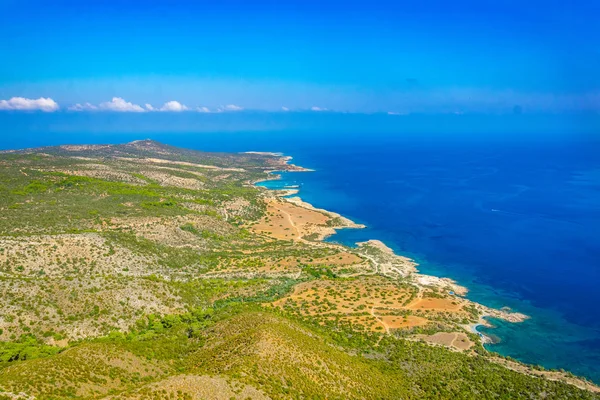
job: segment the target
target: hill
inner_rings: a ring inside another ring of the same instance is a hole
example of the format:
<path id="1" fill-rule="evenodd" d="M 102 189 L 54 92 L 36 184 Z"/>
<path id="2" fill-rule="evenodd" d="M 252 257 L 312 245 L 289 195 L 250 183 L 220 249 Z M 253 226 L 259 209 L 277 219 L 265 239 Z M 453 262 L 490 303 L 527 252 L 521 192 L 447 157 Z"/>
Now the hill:
<path id="1" fill-rule="evenodd" d="M 336 214 L 315 208 L 297 199 L 253 186 L 256 181 L 277 177 L 268 171 L 302 170 L 280 155 L 267 153 L 209 153 L 177 148 L 148 140 L 118 145 L 63 146 L 0 152 L 0 399 L 125 398 L 229 399 L 262 398 L 436 398 L 598 398 L 597 386 L 564 373 L 526 366 L 488 353 L 470 327 L 488 314 L 517 323 L 527 317 L 504 310 L 493 310 L 460 296 L 466 291 L 451 280 L 419 274 L 412 260 L 396 255 L 382 243 L 370 240 L 354 249 L 321 241 L 340 227 L 361 227 Z"/>

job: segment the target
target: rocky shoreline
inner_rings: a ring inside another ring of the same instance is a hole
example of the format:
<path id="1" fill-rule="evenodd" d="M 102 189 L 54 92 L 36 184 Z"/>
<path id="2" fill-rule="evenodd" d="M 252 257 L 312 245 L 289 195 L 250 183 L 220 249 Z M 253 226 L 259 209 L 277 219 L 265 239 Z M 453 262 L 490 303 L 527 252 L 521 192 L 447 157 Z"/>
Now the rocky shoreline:
<path id="1" fill-rule="evenodd" d="M 464 325 L 465 331 L 477 334 L 484 343 L 491 343 L 492 339 L 477 331 L 476 326 L 492 326 L 486 319 L 490 317 L 513 323 L 519 323 L 531 318 L 522 313 L 512 311 L 508 309 L 495 309 L 465 298 L 468 293 L 468 289 L 450 278 L 423 274 L 419 273 L 417 262 L 407 257 L 396 254 L 393 250 L 380 240 L 372 239 L 365 242 L 357 243 L 357 247 L 362 255 L 374 261 L 368 253 L 374 251 L 378 252 L 377 271 L 385 275 L 394 274 L 404 278 L 408 278 L 410 282 L 422 290 L 433 287 L 456 296 L 474 306 L 480 315 L 477 323 Z M 276 192 L 276 196 L 282 200 L 306 209 L 322 213 L 332 218 L 336 223 L 326 227 L 314 227 L 314 231 L 317 235 L 316 242 L 322 242 L 326 238 L 336 233 L 336 230 L 349 228 L 356 229 L 366 228 L 365 224 L 359 224 L 337 213 L 316 207 L 309 203 L 302 200 L 300 196 L 288 197 L 299 193 L 299 189 L 292 189 L 267 190 Z M 279 157 L 283 171 L 313 171 L 289 163 L 292 157 L 284 156 L 280 153 L 260 153 Z M 272 179 L 281 179 L 280 176 Z M 271 173 L 274 171 L 265 171 Z"/>

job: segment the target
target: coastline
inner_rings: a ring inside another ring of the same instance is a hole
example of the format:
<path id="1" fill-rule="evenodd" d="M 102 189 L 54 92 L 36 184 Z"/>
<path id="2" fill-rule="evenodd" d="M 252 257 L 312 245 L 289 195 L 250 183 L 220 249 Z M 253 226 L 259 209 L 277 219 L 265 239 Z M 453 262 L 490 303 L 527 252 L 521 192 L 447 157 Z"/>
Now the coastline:
<path id="1" fill-rule="evenodd" d="M 183 271 L 192 279 L 225 279 L 277 284 L 278 294 L 260 302 L 259 307 L 281 307 L 285 317 L 299 316 L 311 324 L 324 324 L 326 329 L 340 330 L 351 337 L 364 332 L 374 354 L 379 354 L 388 346 L 404 346 L 406 341 L 418 341 L 417 350 L 455 357 L 446 351 L 463 352 L 456 359 L 466 360 L 476 356 L 489 367 L 489 359 L 503 367 L 491 366 L 496 373 L 510 377 L 507 368 L 532 376 L 542 376 L 561 381 L 573 380 L 573 385 L 591 390 L 586 380 L 558 371 L 563 365 L 543 364 L 549 371 L 535 365 L 540 362 L 502 349 L 528 346 L 534 349 L 544 340 L 534 324 L 546 321 L 533 311 L 534 318 L 520 326 L 513 323 L 528 317 L 500 307 L 506 303 L 502 292 L 495 292 L 495 297 L 479 297 L 480 285 L 474 278 L 480 274 L 458 274 L 451 264 L 430 264 L 427 256 L 436 256 L 436 250 L 411 253 L 413 247 L 389 233 L 401 231 L 418 238 L 425 236 L 418 226 L 401 229 L 403 222 L 395 213 L 400 200 L 413 192 L 409 187 L 385 197 L 380 186 L 359 184 L 357 174 L 330 175 L 330 169 L 345 173 L 349 163 L 325 164 L 319 174 L 303 176 L 281 173 L 280 182 L 251 185 L 251 181 L 270 181 L 278 178 L 272 174 L 263 173 L 270 168 L 270 156 L 262 164 L 242 164 L 244 173 L 233 176 L 242 195 L 220 198 L 204 219 L 195 212 L 204 213 L 203 195 L 191 197 L 175 188 L 180 204 L 193 212 L 176 213 L 176 219 L 164 219 L 152 213 L 142 219 L 110 218 L 110 228 L 125 226 L 168 246 L 178 253 L 181 245 L 204 246 L 204 242 L 196 237 L 195 226 L 213 228 L 220 233 L 232 227 L 241 233 L 239 242 L 223 242 L 219 236 L 205 248 L 219 250 L 218 263 L 198 272 L 194 269 Z M 115 157 L 115 164 L 105 157 L 101 163 L 89 167 L 101 173 L 109 166 L 123 166 L 121 157 Z M 156 170 L 180 170 L 157 166 L 145 157 L 144 177 Z M 370 224 L 365 231 L 338 231 L 347 228 L 367 228 L 340 214 L 356 216 L 358 221 Z M 214 178 L 216 184 L 232 175 L 210 170 L 206 175 Z M 372 180 L 383 174 L 361 164 Z M 26 169 L 15 169 L 14 175 L 28 177 L 32 174 Z M 411 217 L 420 218 L 430 215 L 411 208 Z M 556 329 L 556 336 L 569 337 L 569 330 Z M 79 169 L 80 158 L 86 163 L 95 158 L 72 157 Z M 552 360 L 554 350 L 542 347 L 542 351 Z M 472 246 L 468 246 L 460 256 L 468 259 Z M 466 282 L 472 292 L 463 300 L 469 290 L 456 282 Z M 530 310 L 513 301 L 514 309 Z M 445 347 L 445 351 L 430 350 L 428 346 Z M 390 222 L 381 229 L 380 218 Z M 57 342 L 50 337 L 47 342 L 54 346 Z M 440 276 L 457 276 L 457 281 Z M 487 308 L 481 304 L 489 304 L 499 309 Z M 384 240 L 365 240 L 374 236 Z M 501 312 L 503 320 L 493 318 Z M 324 243 L 326 236 L 337 235 Z M 279 158 L 284 165 L 290 159 Z M 362 195 L 371 196 L 365 203 Z M 302 172 L 299 166 L 291 172 Z M 518 334 L 504 336 L 506 331 Z M 197 198 L 199 203 L 186 203 Z M 189 183 L 177 181 L 180 186 Z"/>
<path id="2" fill-rule="evenodd" d="M 358 249 L 368 247 L 378 250 L 384 257 L 384 262 L 377 263 L 377 271 L 385 275 L 396 274 L 409 279 L 411 283 L 423 290 L 428 287 L 435 287 L 440 288 L 474 306 L 479 314 L 479 322 L 463 325 L 465 331 L 476 334 L 481 340 L 482 344 L 494 343 L 492 339 L 475 329 L 479 326 L 492 326 L 486 319 L 490 317 L 504 320 L 511 323 L 520 323 L 530 318 L 529 316 L 519 312 L 514 312 L 507 308 L 497 309 L 489 307 L 466 298 L 468 288 L 459 284 L 451 278 L 434 276 L 420 273 L 418 268 L 419 264 L 412 259 L 403 255 L 396 254 L 391 248 L 381 241 L 376 239 L 370 239 L 364 242 L 356 243 Z M 338 223 L 317 230 L 317 236 L 311 243 L 323 246 L 340 246 L 346 249 L 344 245 L 323 241 L 328 237 L 334 235 L 339 229 L 364 229 L 366 225 L 356 223 L 350 219 L 332 211 L 319 208 L 303 200 L 298 194 L 299 189 L 272 189 L 256 184 L 263 182 L 282 180 L 281 175 L 273 175 L 277 172 L 314 172 L 315 170 L 301 167 L 288 163 L 292 160 L 292 156 L 285 156 L 281 153 L 271 153 L 249 152 L 257 154 L 263 154 L 278 158 L 282 168 L 274 171 L 269 170 L 265 172 L 274 177 L 251 182 L 253 186 L 261 188 L 271 193 L 278 199 L 305 209 L 322 213 L 335 219 Z M 370 257 L 363 252 L 363 256 Z"/>
<path id="3" fill-rule="evenodd" d="M 390 263 L 380 263 L 376 272 L 385 275 L 392 275 L 396 274 L 402 277 L 408 277 L 411 283 L 423 290 L 432 286 L 441 288 L 476 308 L 478 313 L 478 322 L 461 325 L 464 331 L 478 336 L 481 345 L 492 344 L 495 340 L 476 329 L 481 326 L 492 327 L 491 323 L 486 318 L 496 318 L 512 323 L 519 323 L 531 318 L 527 315 L 504 308 L 492 308 L 463 297 L 468 293 L 468 289 L 450 278 L 421 274 L 418 269 L 418 264 L 412 259 L 405 256 L 396 254 L 393 250 L 380 240 L 372 239 L 365 242 L 356 243 L 358 249 L 367 247 L 379 252 L 389 259 Z M 291 157 L 281 157 L 283 168 L 265 171 L 270 174 L 272 178 L 262 179 L 251 183 L 256 187 L 262 188 L 268 196 L 273 196 L 280 200 L 307 210 L 319 212 L 337 219 L 338 223 L 325 229 L 316 239 L 310 241 L 313 245 L 322 246 L 338 246 L 348 249 L 345 245 L 322 241 L 328 237 L 334 235 L 338 229 L 357 229 L 366 228 L 365 224 L 358 224 L 346 217 L 332 211 L 318 208 L 300 198 L 297 185 L 280 189 L 275 189 L 257 185 L 258 183 L 283 179 L 281 175 L 275 175 L 276 172 L 309 172 L 313 170 L 288 164 Z M 544 376 L 549 379 L 565 381 L 575 386 L 596 392 L 600 392 L 600 387 L 582 378 L 572 376 L 568 373 L 552 370 L 539 370 L 532 365 L 506 358 L 495 352 L 487 350 L 489 357 L 507 368 L 534 376 Z M 394 264 L 401 264 L 403 268 L 397 268 Z M 361 252 L 360 256 L 365 256 L 366 252 Z"/>

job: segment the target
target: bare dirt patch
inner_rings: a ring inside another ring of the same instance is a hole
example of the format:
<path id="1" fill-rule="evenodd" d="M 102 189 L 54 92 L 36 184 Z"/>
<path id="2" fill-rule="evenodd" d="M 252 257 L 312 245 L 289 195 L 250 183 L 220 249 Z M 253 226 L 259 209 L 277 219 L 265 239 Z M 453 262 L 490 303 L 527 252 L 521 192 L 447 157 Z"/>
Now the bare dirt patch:
<path id="1" fill-rule="evenodd" d="M 463 351 L 470 349 L 474 344 L 464 332 L 438 332 L 432 335 L 416 335 L 415 337 L 423 340 L 431 344 L 439 345 L 451 348 L 458 350 Z"/>
<path id="2" fill-rule="evenodd" d="M 418 310 L 424 310 L 445 311 L 456 312 L 462 310 L 462 304 L 455 298 L 421 298 L 408 305 L 407 309 Z"/>
<path id="3" fill-rule="evenodd" d="M 411 315 L 405 316 L 386 315 L 380 317 L 383 322 L 387 325 L 389 329 L 396 329 L 407 328 L 426 325 L 429 321 L 425 318 Z"/>
<path id="4" fill-rule="evenodd" d="M 263 234 L 276 239 L 285 240 L 297 240 L 305 236 L 315 233 L 320 233 L 323 229 L 327 229 L 327 223 L 331 218 L 323 213 L 298 206 L 283 200 L 275 198 L 266 199 L 267 209 L 266 215 L 257 223 L 250 228 L 256 233 Z"/>
<path id="5" fill-rule="evenodd" d="M 378 276 L 362 276 L 357 278 L 326 280 L 315 280 L 297 285 L 293 293 L 287 297 L 274 302 L 275 306 L 286 309 L 304 316 L 310 316 L 322 321 L 335 319 L 354 325 L 361 325 L 363 329 L 377 331 L 403 328 L 424 325 L 428 322 L 426 318 L 411 315 L 411 311 L 404 306 L 414 297 L 414 291 L 408 287 L 404 287 L 384 277 Z"/>

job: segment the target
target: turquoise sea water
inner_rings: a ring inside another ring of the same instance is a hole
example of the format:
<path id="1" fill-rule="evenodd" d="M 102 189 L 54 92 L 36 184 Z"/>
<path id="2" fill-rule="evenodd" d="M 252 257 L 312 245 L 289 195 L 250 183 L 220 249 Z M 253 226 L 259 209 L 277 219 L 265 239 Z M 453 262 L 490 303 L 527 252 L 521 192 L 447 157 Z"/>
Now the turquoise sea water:
<path id="1" fill-rule="evenodd" d="M 507 306 L 531 316 L 530 320 L 517 325 L 493 320 L 494 328 L 480 328 L 484 333 L 498 337 L 499 343 L 488 345 L 489 350 L 550 368 L 562 368 L 600 382 L 600 177 L 600 141 L 589 137 L 532 135 L 526 138 L 520 137 L 464 135 L 447 138 L 442 135 L 357 135 L 279 134 L 254 132 L 245 134 L 143 135 L 174 145 L 205 150 L 232 151 L 278 151 L 294 157 L 293 162 L 316 170 L 304 173 L 283 173 L 281 181 L 264 183 L 271 187 L 298 186 L 302 198 L 316 206 L 338 212 L 368 227 L 361 230 L 345 229 L 328 239 L 350 245 L 368 239 L 381 239 L 398 253 L 415 258 L 424 273 L 452 278 L 470 289 L 469 298 L 492 307 Z M 126 141 L 140 139 L 139 135 L 79 135 L 27 138 L 27 145 Z M 14 138 L 0 147 L 23 147 L 23 142 Z"/>

